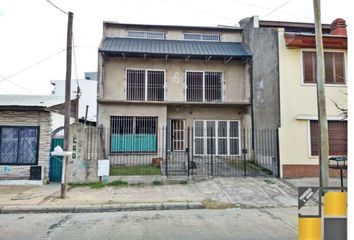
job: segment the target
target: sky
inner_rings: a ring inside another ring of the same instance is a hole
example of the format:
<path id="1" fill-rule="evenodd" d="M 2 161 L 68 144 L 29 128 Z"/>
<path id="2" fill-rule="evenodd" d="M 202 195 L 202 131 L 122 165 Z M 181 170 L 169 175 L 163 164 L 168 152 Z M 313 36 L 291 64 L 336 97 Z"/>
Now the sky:
<path id="1" fill-rule="evenodd" d="M 74 13 L 73 33 L 74 45 L 72 73 L 72 79 L 83 78 L 84 72 L 97 71 L 97 49 L 102 37 L 102 21 L 114 21 L 126 23 L 209 26 L 226 25 L 236 26 L 242 18 L 258 15 L 261 20 L 271 20 L 309 22 L 313 22 L 313 0 L 219 0 L 215 1 L 183 0 L 51 0 L 54 4 L 65 11 L 70 11 Z M 67 15 L 57 9 L 45 0 L 0 0 L 0 94 L 50 94 L 53 88 L 49 81 L 65 79 Z M 339 16 L 347 21 L 349 35 L 353 20 L 350 13 L 349 0 L 322 0 L 322 23 L 330 23 Z"/>

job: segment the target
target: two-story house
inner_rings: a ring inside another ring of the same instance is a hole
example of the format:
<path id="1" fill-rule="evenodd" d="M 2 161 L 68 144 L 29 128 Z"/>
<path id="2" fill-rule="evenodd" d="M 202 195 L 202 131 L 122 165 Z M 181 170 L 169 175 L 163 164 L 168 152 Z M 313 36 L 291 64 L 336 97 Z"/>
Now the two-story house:
<path id="1" fill-rule="evenodd" d="M 253 87 L 254 97 L 252 101 L 254 116 L 254 127 L 259 128 L 270 125 L 279 129 L 279 139 L 280 173 L 283 178 L 319 176 L 319 138 L 316 85 L 316 49 L 314 24 L 310 23 L 267 21 L 260 21 L 257 16 L 241 20 L 240 24 L 243 29 L 243 40 L 253 54 Z M 339 108 L 346 109 L 347 100 L 347 38 L 346 25 L 344 19 L 336 19 L 330 24 L 322 24 L 325 64 L 325 89 L 329 136 L 329 156 L 347 156 L 347 122 Z M 331 175 L 336 173 L 331 171 Z"/>
<path id="2" fill-rule="evenodd" d="M 178 152 L 183 153 L 188 151 L 197 156 L 212 154 L 216 156 L 241 156 L 241 128 L 252 128 L 251 111 L 251 82 L 249 64 L 252 55 L 242 42 L 242 29 L 237 27 L 208 27 L 129 24 L 110 22 L 103 22 L 103 38 L 99 47 L 98 72 L 98 109 L 97 122 L 107 129 L 108 152 L 112 164 L 123 164 L 122 156 L 126 155 L 126 162 L 134 158 L 136 162 L 143 153 L 159 156 L 160 151 Z"/>

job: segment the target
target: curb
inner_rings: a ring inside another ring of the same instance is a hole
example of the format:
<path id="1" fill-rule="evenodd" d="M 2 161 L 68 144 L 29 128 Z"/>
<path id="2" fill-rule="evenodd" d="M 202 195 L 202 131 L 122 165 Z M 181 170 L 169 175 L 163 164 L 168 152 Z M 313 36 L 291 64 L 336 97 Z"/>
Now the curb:
<path id="1" fill-rule="evenodd" d="M 78 205 L 56 206 L 40 206 L 36 205 L 26 206 L 0 206 L 0 214 L 9 214 L 32 213 L 83 213 L 106 212 L 115 212 L 138 211 L 142 211 L 165 210 L 179 210 L 200 209 L 204 208 L 201 202 L 169 202 L 165 203 L 129 203 L 123 204 L 101 205 Z"/>

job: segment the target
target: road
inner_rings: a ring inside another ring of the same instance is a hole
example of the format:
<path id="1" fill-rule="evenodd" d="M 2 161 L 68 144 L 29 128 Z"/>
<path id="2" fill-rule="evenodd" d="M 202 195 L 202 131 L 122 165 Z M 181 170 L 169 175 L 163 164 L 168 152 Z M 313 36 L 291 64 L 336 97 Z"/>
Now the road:
<path id="1" fill-rule="evenodd" d="M 68 239 L 83 240 L 97 239 L 102 240 L 110 239 L 127 240 L 145 240 L 149 239 L 158 240 L 217 240 L 239 239 L 244 240 L 277 240 L 297 239 L 297 210 L 293 207 L 283 208 L 241 209 L 209 210 L 182 210 L 126 212 L 87 213 L 30 214 L 9 214 L 0 215 L 0 240 L 32 240 L 64 240 Z"/>

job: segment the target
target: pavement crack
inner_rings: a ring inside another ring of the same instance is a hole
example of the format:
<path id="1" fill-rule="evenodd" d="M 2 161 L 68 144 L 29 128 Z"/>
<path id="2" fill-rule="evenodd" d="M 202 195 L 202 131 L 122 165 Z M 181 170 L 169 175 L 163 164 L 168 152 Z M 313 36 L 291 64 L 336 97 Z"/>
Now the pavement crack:
<path id="1" fill-rule="evenodd" d="M 41 238 L 41 240 L 45 240 L 49 239 L 50 236 L 59 228 L 63 226 L 63 224 L 64 224 L 71 219 L 71 215 L 66 215 L 65 217 L 58 221 L 58 222 L 53 224 L 49 226 L 48 230 L 45 236 Z"/>
<path id="2" fill-rule="evenodd" d="M 295 228 L 290 224 L 286 222 L 281 218 L 276 216 L 270 212 L 266 211 L 268 210 L 263 209 L 259 209 L 259 211 L 266 214 L 272 218 L 272 219 L 277 220 L 281 222 L 295 232 L 297 232 L 297 229 Z"/>

